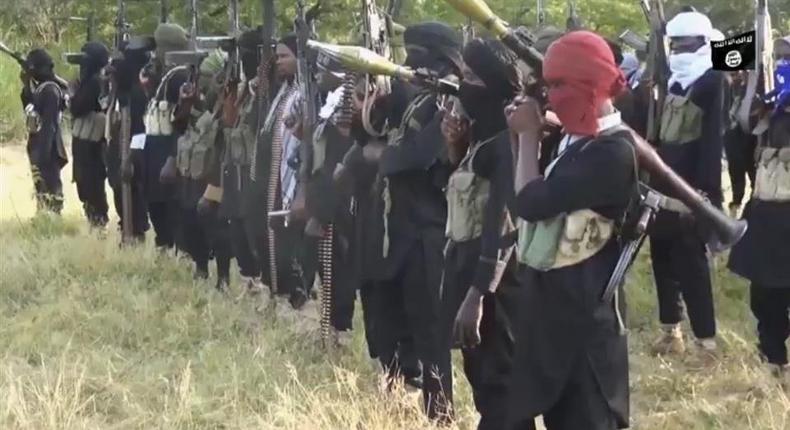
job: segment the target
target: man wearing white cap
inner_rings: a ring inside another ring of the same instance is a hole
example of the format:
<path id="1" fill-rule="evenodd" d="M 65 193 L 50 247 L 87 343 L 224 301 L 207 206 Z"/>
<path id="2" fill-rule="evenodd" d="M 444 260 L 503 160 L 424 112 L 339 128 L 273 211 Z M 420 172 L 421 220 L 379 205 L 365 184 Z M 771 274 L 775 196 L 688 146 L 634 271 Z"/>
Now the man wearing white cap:
<path id="1" fill-rule="evenodd" d="M 671 73 L 668 84 L 669 91 L 662 112 L 659 152 L 664 160 L 692 186 L 706 195 L 714 205 L 721 206 L 721 160 L 725 113 L 725 75 L 712 69 L 710 41 L 715 32 L 708 17 L 696 11 L 681 12 L 666 24 L 667 34 L 671 39 L 669 62 Z M 703 364 L 711 364 L 716 355 L 716 327 L 707 252 L 705 242 L 695 222 L 672 212 L 662 212 L 658 216 L 651 232 L 651 254 L 659 301 L 659 310 L 663 333 L 652 349 L 655 354 L 677 354 L 686 351 L 680 328 L 684 301 L 696 342 L 698 357 Z M 658 180 L 652 184 L 660 191 L 669 193 L 669 188 Z"/>

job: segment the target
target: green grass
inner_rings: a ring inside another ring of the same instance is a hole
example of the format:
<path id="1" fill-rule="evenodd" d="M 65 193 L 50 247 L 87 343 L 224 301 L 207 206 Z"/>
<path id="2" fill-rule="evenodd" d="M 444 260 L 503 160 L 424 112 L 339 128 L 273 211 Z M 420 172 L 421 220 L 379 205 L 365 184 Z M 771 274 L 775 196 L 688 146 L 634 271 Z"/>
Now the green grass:
<path id="1" fill-rule="evenodd" d="M 0 142 L 6 142 L 21 139 L 24 135 L 24 123 L 21 102 L 19 96 L 21 85 L 19 78 L 19 67 L 17 63 L 4 54 L 0 54 L 0 82 L 4 83 L 0 86 L 0 100 L 4 100 L 0 105 Z"/>
<path id="2" fill-rule="evenodd" d="M 314 320 L 299 324 L 279 306 L 278 318 L 256 312 L 256 303 L 245 299 L 237 302 L 214 293 L 209 282 L 193 282 L 186 261 L 159 256 L 150 246 L 119 251 L 114 232 L 105 241 L 87 232 L 67 169 L 63 170 L 67 202 L 63 218 L 35 216 L 24 150 L 17 146 L 0 147 L 0 428 L 37 430 L 84 429 L 431 429 L 418 411 L 418 399 L 411 393 L 380 394 L 375 370 L 367 358 L 361 329 L 356 330 L 350 350 L 321 350 Z M 628 282 L 633 420 L 634 429 L 790 429 L 790 402 L 766 374 L 754 355 L 754 324 L 748 310 L 746 284 L 725 272 L 721 260 L 716 274 L 716 302 L 725 357 L 716 368 L 694 372 L 683 360 L 663 360 L 647 356 L 648 345 L 657 333 L 655 301 L 647 255 L 642 255 Z M 474 429 L 475 417 L 464 378 L 459 374 L 459 429 Z"/>

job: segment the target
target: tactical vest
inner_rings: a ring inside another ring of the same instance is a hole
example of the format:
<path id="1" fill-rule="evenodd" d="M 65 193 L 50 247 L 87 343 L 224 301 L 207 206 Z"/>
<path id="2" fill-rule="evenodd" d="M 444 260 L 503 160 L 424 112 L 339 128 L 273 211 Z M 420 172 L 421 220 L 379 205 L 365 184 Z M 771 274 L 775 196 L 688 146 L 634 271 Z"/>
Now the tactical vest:
<path id="1" fill-rule="evenodd" d="M 518 226 L 517 257 L 519 262 L 539 271 L 546 271 L 574 265 L 583 262 L 601 251 L 613 236 L 615 232 L 615 221 L 605 217 L 590 209 L 582 209 L 567 213 L 560 214 L 552 218 L 535 222 L 528 222 L 522 219 L 517 220 Z M 550 165 L 545 177 L 550 177 L 552 166 Z M 562 157 L 561 153 L 554 163 Z M 585 146 L 593 141 L 588 141 Z"/>
<path id="2" fill-rule="evenodd" d="M 256 98 L 251 96 L 248 92 L 247 97 L 243 97 L 243 101 L 239 110 L 238 121 L 234 127 L 223 127 L 223 132 L 225 147 L 225 152 L 223 158 L 223 166 L 250 166 L 256 140 L 255 134 L 251 125 L 256 120 L 253 117 Z"/>
<path id="3" fill-rule="evenodd" d="M 493 140 L 493 138 L 473 146 L 461 162 L 459 166 L 449 179 L 446 191 L 446 196 L 448 204 L 448 211 L 446 231 L 446 236 L 454 242 L 463 242 L 478 238 L 482 233 L 484 213 L 490 194 L 490 181 L 475 174 L 472 168 L 476 153 L 485 145 Z"/>
<path id="4" fill-rule="evenodd" d="M 172 122 L 176 105 L 169 102 L 166 98 L 167 91 L 172 77 L 175 73 L 181 70 L 187 70 L 186 66 L 178 66 L 171 69 L 165 74 L 156 91 L 153 98 L 149 101 L 144 119 L 144 123 L 147 135 L 152 136 L 170 136 L 174 133 Z"/>
<path id="5" fill-rule="evenodd" d="M 661 144 L 672 145 L 681 145 L 698 139 L 702 136 L 703 116 L 703 112 L 701 108 L 692 102 L 691 97 L 694 87 L 692 86 L 685 95 L 667 94 L 662 109 L 661 120 L 661 124 L 659 136 Z"/>
<path id="6" fill-rule="evenodd" d="M 181 176 L 195 180 L 203 180 L 211 169 L 219 130 L 219 121 L 211 111 L 198 112 L 193 111 L 191 120 L 184 134 L 178 138 L 177 145 L 176 165 Z"/>
<path id="7" fill-rule="evenodd" d="M 29 103 L 25 108 L 25 113 L 26 127 L 29 134 L 35 134 L 41 131 L 42 123 L 40 115 L 33 103 Z M 59 101 L 59 108 L 58 123 L 60 123 L 62 116 L 62 109 L 64 108 L 66 101 L 66 97 L 61 87 L 56 83 L 52 81 L 46 81 L 36 86 L 36 87 L 33 91 L 34 99 L 36 99 L 44 89 L 50 87 L 55 89 L 58 95 Z"/>
<path id="8" fill-rule="evenodd" d="M 786 146 L 781 148 L 771 147 L 758 147 L 756 156 L 757 164 L 753 196 L 757 200 L 772 202 L 790 202 L 790 146 Z"/>
<path id="9" fill-rule="evenodd" d="M 99 142 L 105 137 L 106 116 L 104 112 L 93 111 L 88 114 L 72 120 L 72 136 L 85 141 L 94 142 Z"/>

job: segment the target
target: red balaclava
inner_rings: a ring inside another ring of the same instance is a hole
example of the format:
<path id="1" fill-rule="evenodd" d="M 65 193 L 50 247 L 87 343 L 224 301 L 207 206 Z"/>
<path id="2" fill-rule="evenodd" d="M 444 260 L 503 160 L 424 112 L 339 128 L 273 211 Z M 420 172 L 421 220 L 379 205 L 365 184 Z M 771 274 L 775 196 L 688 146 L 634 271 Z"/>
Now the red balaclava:
<path id="1" fill-rule="evenodd" d="M 546 81 L 557 84 L 549 87 L 548 97 L 551 108 L 557 115 L 565 128 L 566 133 L 587 136 L 596 136 L 598 132 L 597 114 L 600 105 L 607 99 L 616 97 L 623 89 L 626 83 L 624 76 L 614 60 L 614 55 L 605 40 L 596 34 L 588 31 L 574 31 L 563 36 L 549 46 L 545 56 L 543 67 L 543 76 Z"/>

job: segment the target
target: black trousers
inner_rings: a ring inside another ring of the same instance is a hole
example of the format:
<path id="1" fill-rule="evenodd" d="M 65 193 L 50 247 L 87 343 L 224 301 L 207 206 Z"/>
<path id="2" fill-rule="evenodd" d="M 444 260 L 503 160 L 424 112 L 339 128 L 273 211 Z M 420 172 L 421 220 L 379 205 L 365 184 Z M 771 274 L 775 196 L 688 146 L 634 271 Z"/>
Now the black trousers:
<path id="1" fill-rule="evenodd" d="M 379 323 L 375 335 L 375 348 L 379 361 L 387 371 L 390 377 L 401 376 L 407 378 L 420 377 L 421 371 L 420 359 L 416 349 L 415 337 L 408 323 L 408 317 L 405 306 L 403 289 L 388 281 L 376 283 L 375 291 L 368 289 L 369 313 Z"/>
<path id="2" fill-rule="evenodd" d="M 208 271 L 208 263 L 210 255 L 210 247 L 208 235 L 203 221 L 195 208 L 182 208 L 180 210 L 180 226 L 179 233 L 181 237 L 180 243 L 183 244 L 183 249 L 192 259 L 195 264 L 196 270 L 206 272 Z"/>
<path id="3" fill-rule="evenodd" d="M 131 185 L 132 227 L 132 236 L 139 240 L 143 240 L 146 232 L 149 228 L 148 217 L 147 204 L 143 195 L 142 187 L 137 181 L 132 181 Z M 119 182 L 115 184 L 112 180 L 110 183 L 113 190 L 113 200 L 115 209 L 119 219 L 119 227 L 122 228 L 124 215 L 123 206 L 122 187 Z"/>
<path id="4" fill-rule="evenodd" d="M 709 264 L 705 246 L 699 236 L 678 226 L 676 233 L 651 236 L 650 244 L 652 262 L 658 297 L 660 320 L 662 324 L 677 324 L 683 319 L 683 302 L 684 302 L 694 335 L 699 339 L 711 338 L 717 335 Z"/>
<path id="5" fill-rule="evenodd" d="M 200 222 L 205 233 L 211 256 L 215 259 L 218 278 L 227 280 L 230 276 L 230 262 L 233 257 L 233 253 L 230 236 L 230 224 L 229 220 L 219 217 L 216 211 L 204 214 L 199 214 Z"/>
<path id="6" fill-rule="evenodd" d="M 60 172 L 61 168 L 56 161 L 41 163 L 31 165 L 31 173 L 33 180 L 38 210 L 48 210 L 59 214 L 63 206 L 63 201 L 62 182 L 60 176 Z"/>
<path id="7" fill-rule="evenodd" d="M 756 143 L 756 136 L 742 132 L 739 126 L 726 133 L 724 142 L 728 165 L 728 171 L 732 186 L 733 204 L 741 205 L 745 193 L 746 181 L 747 175 L 751 184 L 754 184 L 756 170 L 756 166 L 754 158 Z"/>
<path id="8" fill-rule="evenodd" d="M 155 243 L 158 248 L 174 248 L 176 239 L 178 226 L 179 206 L 177 200 L 167 200 L 165 201 L 148 202 L 148 214 L 155 233 Z"/>
<path id="9" fill-rule="evenodd" d="M 249 277 L 258 277 L 260 274 L 260 265 L 255 256 L 251 247 L 245 227 L 245 223 L 243 218 L 234 217 L 228 220 L 228 232 L 230 244 L 232 252 L 236 259 L 242 276 Z"/>
<path id="10" fill-rule="evenodd" d="M 557 402 L 542 416 L 547 430 L 614 430 L 618 429 L 617 421 L 601 391 L 595 372 L 588 360 L 580 360 L 576 365 L 565 388 Z"/>
<path id="11" fill-rule="evenodd" d="M 441 347 L 439 293 L 443 267 L 443 231 L 423 233 L 428 237 L 415 241 L 400 269 L 386 288 L 390 289 L 391 299 L 387 306 L 395 307 L 402 304 L 404 319 L 398 319 L 395 314 L 388 324 L 401 324 L 410 330 L 417 356 L 422 365 L 423 387 L 423 402 L 426 413 L 431 419 L 440 419 L 447 415 L 449 407 L 443 393 L 439 364 Z M 398 333 L 393 327 L 392 332 Z"/>
<path id="12" fill-rule="evenodd" d="M 297 288 L 309 289 L 303 266 L 303 254 L 309 251 L 304 242 L 304 223 L 298 222 L 292 222 L 286 226 L 281 218 L 273 223 L 273 231 L 275 235 L 275 256 L 277 275 L 277 295 L 289 296 Z M 256 228 L 247 219 L 246 223 L 248 234 L 253 243 L 253 252 L 260 266 L 261 279 L 266 285 L 271 285 L 272 274 L 269 253 L 269 241 L 267 228 Z"/>
<path id="13" fill-rule="evenodd" d="M 779 365 L 784 365 L 788 364 L 786 341 L 790 335 L 790 320 L 788 314 L 790 310 L 790 285 L 782 287 L 765 287 L 752 284 L 750 290 L 752 311 L 758 323 L 757 327 L 759 343 L 758 347 L 761 354 L 768 363 Z"/>
<path id="14" fill-rule="evenodd" d="M 107 169 L 105 165 L 105 153 L 106 145 L 104 141 L 94 142 L 73 138 L 72 147 L 73 178 L 77 188 L 78 196 L 82 204 L 87 219 L 92 226 L 103 226 L 107 224 L 109 208 L 105 188 L 105 182 L 107 178 Z"/>
<path id="15" fill-rule="evenodd" d="M 517 271 L 514 258 L 509 268 L 504 272 L 495 295 L 484 296 L 482 318 L 480 326 L 481 343 L 475 348 L 461 348 L 464 373 L 471 387 L 475 406 L 480 415 L 478 430 L 495 430 L 507 428 L 510 417 L 508 412 L 511 377 L 515 347 L 512 318 L 517 314 L 516 297 L 520 289 L 516 275 Z M 441 292 L 441 325 L 442 347 L 439 368 L 445 397 L 450 405 L 453 400 L 453 380 L 451 354 L 454 344 L 454 324 L 456 316 L 470 288 L 470 280 L 474 277 L 480 253 L 480 241 L 470 241 L 461 243 L 450 242 L 446 250 L 444 276 Z"/>

